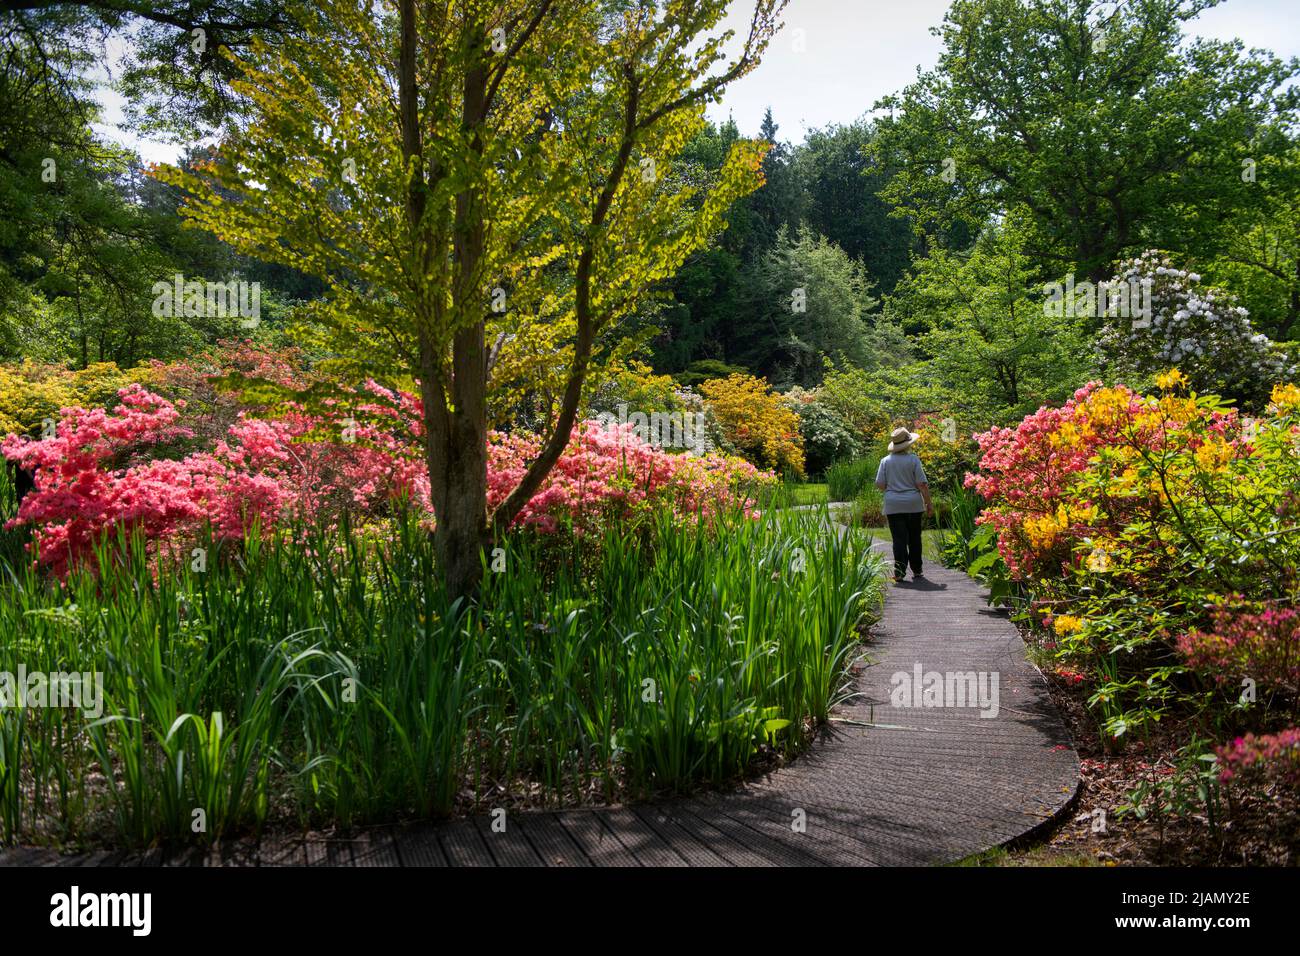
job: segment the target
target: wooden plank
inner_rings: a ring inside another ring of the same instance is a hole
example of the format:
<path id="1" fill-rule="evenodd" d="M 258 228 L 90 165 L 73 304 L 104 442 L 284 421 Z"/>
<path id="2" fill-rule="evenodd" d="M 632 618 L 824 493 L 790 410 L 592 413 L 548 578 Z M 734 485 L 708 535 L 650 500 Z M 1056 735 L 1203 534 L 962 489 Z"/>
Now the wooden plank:
<path id="1" fill-rule="evenodd" d="M 353 865 L 354 861 L 351 841 L 339 839 L 308 838 L 304 843 L 307 861 L 307 865 L 332 867 Z"/>
<path id="2" fill-rule="evenodd" d="M 761 821 L 737 819 L 732 814 L 747 815 L 742 809 L 733 809 L 733 804 L 721 798 L 706 808 L 694 805 L 685 811 L 717 828 L 736 843 L 779 865 L 798 866 L 816 866 L 838 861 L 824 853 L 818 854 L 819 848 L 808 841 L 806 833 L 800 834 L 792 830 L 763 825 Z"/>
<path id="3" fill-rule="evenodd" d="M 752 850 L 747 846 L 734 840 L 727 834 L 706 821 L 692 814 L 688 808 L 690 804 L 684 803 L 670 813 L 670 818 L 682 828 L 719 855 L 729 864 L 734 866 L 757 867 L 774 865 L 774 861 Z"/>
<path id="4" fill-rule="evenodd" d="M 654 830 L 629 809 L 623 806 L 602 811 L 598 816 L 599 820 L 644 867 L 682 867 L 688 865 L 686 859 L 678 853 Z"/>
<path id="5" fill-rule="evenodd" d="M 352 843 L 354 861 L 353 865 L 360 867 L 394 867 L 401 866 L 392 828 L 385 827 L 376 829 L 359 835 Z"/>
<path id="6" fill-rule="evenodd" d="M 397 831 L 395 841 L 398 855 L 403 866 L 423 867 L 445 867 L 450 865 L 438 839 L 437 832 L 441 827 L 425 824 Z"/>
<path id="7" fill-rule="evenodd" d="M 529 813 L 507 814 L 504 821 L 505 829 L 499 832 L 493 830 L 493 819 L 488 816 L 475 816 L 474 821 L 480 835 L 498 866 L 517 867 L 541 867 L 545 864 L 526 837 Z"/>
<path id="8" fill-rule="evenodd" d="M 167 855 L 163 848 L 159 847 L 151 847 L 138 856 L 136 861 L 136 865 L 142 867 L 158 867 L 164 864 Z"/>
<path id="9" fill-rule="evenodd" d="M 461 819 L 450 823 L 440 830 L 438 836 L 444 851 L 452 866 L 471 866 L 478 867 L 495 865 L 491 854 L 480 836 L 472 820 Z"/>
<path id="10" fill-rule="evenodd" d="M 608 829 L 602 826 L 597 816 L 600 811 L 575 811 L 558 815 L 561 824 L 573 840 L 580 846 L 587 857 L 595 866 L 632 867 L 640 866 L 639 862 Z"/>
<path id="11" fill-rule="evenodd" d="M 260 866 L 308 866 L 308 857 L 304 838 L 298 835 L 292 835 L 268 840 L 263 843 L 260 849 Z"/>
<path id="12" fill-rule="evenodd" d="M 9 867 L 24 867 L 57 865 L 56 862 L 59 856 L 56 852 L 42 848 L 28 847 L 17 847 L 6 851 L 0 857 L 0 866 Z"/>
<path id="13" fill-rule="evenodd" d="M 206 849 L 199 847 L 190 846 L 173 848 L 167 855 L 162 865 L 169 867 L 203 867 L 206 854 Z"/>
<path id="14" fill-rule="evenodd" d="M 575 843 L 553 813 L 543 812 L 530 815 L 525 832 L 526 837 L 546 866 L 589 867 L 591 863 L 579 845 Z"/>
<path id="15" fill-rule="evenodd" d="M 698 839 L 689 831 L 680 826 L 663 806 L 639 806 L 630 808 L 633 813 L 691 866 L 704 867 L 715 867 L 731 865 L 728 860 L 709 847 L 707 843 Z"/>

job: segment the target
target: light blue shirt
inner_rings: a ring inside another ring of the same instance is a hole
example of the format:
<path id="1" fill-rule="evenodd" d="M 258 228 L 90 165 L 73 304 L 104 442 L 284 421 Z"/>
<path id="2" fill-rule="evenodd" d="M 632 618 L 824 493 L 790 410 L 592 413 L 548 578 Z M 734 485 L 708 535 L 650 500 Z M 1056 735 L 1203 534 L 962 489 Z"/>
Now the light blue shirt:
<path id="1" fill-rule="evenodd" d="M 914 453 L 890 453 L 881 459 L 876 478 L 876 484 L 886 483 L 883 498 L 883 511 L 884 515 L 925 512 L 924 500 L 917 487 L 921 483 L 928 483 L 921 461 Z"/>

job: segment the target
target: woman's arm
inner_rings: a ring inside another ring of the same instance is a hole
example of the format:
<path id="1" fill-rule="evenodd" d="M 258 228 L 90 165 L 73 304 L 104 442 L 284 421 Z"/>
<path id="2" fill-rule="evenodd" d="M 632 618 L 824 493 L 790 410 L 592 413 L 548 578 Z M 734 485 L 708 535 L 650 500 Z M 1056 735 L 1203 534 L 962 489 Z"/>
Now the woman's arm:
<path id="1" fill-rule="evenodd" d="M 916 487 L 922 496 L 925 504 L 927 514 L 933 514 L 933 507 L 929 489 L 928 482 L 919 482 Z"/>

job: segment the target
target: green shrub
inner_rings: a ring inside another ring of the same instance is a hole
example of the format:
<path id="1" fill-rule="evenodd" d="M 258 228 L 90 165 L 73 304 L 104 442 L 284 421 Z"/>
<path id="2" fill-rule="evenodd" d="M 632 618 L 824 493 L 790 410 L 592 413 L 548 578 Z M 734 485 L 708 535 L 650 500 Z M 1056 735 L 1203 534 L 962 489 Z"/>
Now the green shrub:
<path id="1" fill-rule="evenodd" d="M 806 473 L 810 476 L 822 476 L 834 462 L 856 458 L 862 454 L 863 448 L 853 428 L 828 404 L 819 400 L 816 393 L 797 388 L 786 394 L 786 402 L 799 415 L 799 429 L 804 445 Z"/>
<path id="2" fill-rule="evenodd" d="M 8 463 L 0 463 L 0 572 L 7 566 L 13 566 L 23 562 L 26 544 L 31 537 L 28 528 L 6 528 L 6 524 L 17 515 L 19 505 L 17 499 L 14 470 Z"/>
<path id="3" fill-rule="evenodd" d="M 672 377 L 682 386 L 693 388 L 697 387 L 704 382 L 716 379 L 724 379 L 737 374 L 748 374 L 748 370 L 740 366 L 730 365 L 722 361 L 711 359 L 694 361 L 688 365 L 686 370 Z"/>
<path id="4" fill-rule="evenodd" d="M 869 483 L 860 488 L 854 499 L 854 512 L 860 525 L 867 528 L 880 528 L 888 523 L 883 511 L 883 493 L 873 483 Z"/>
<path id="5" fill-rule="evenodd" d="M 975 522 L 980 510 L 978 495 L 957 483 L 947 494 L 947 520 L 941 524 L 941 537 L 944 561 L 948 566 L 965 570 L 978 554 L 972 546 L 972 541 L 977 529 Z"/>

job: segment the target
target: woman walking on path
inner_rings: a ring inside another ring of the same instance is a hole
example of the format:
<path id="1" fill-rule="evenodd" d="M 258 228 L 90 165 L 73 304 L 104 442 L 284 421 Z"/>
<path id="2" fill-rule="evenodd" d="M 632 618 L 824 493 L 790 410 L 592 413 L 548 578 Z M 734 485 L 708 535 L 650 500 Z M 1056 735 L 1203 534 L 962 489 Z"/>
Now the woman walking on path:
<path id="1" fill-rule="evenodd" d="M 892 537 L 896 581 L 903 581 L 909 563 L 915 579 L 922 577 L 922 517 L 933 510 L 927 479 L 920 459 L 908 450 L 919 436 L 905 428 L 898 428 L 892 433 L 887 455 L 881 460 L 875 481 L 875 486 L 883 492 L 883 511 L 887 519 Z"/>

